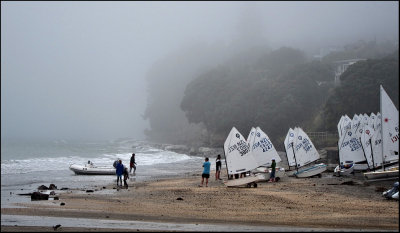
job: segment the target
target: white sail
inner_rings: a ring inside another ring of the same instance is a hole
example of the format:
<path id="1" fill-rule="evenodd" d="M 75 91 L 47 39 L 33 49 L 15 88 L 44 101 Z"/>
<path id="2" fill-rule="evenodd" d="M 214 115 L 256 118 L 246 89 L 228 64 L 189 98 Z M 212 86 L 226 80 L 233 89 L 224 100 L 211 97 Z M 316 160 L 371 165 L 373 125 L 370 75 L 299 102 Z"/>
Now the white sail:
<path id="1" fill-rule="evenodd" d="M 376 115 L 375 121 L 374 122 L 374 126 L 373 124 L 375 131 L 376 131 L 379 126 L 380 128 L 381 124 L 381 115 L 379 111 Z"/>
<path id="2" fill-rule="evenodd" d="M 257 163 L 251 153 L 249 153 L 249 148 L 247 143 L 246 143 L 245 139 L 235 127 L 233 127 L 230 132 L 224 144 L 224 149 L 228 172 L 229 175 L 236 174 L 249 171 L 254 169 L 258 167 Z"/>
<path id="3" fill-rule="evenodd" d="M 287 156 L 288 162 L 288 166 L 295 166 L 296 164 L 294 155 L 292 145 L 294 144 L 292 144 L 294 140 L 295 136 L 295 132 L 291 127 L 288 131 L 288 132 L 285 139 L 284 144 Z"/>
<path id="4" fill-rule="evenodd" d="M 346 130 L 343 136 L 339 142 L 339 157 L 340 163 L 344 163 L 347 161 L 353 161 L 354 163 L 363 161 L 367 160 L 365 158 L 360 139 L 361 133 L 358 137 L 357 133 L 359 129 L 360 123 L 359 117 L 355 114 L 351 123 L 351 128 Z"/>
<path id="5" fill-rule="evenodd" d="M 374 129 L 375 130 L 374 126 L 375 118 L 376 120 L 376 115 L 373 113 L 371 113 L 369 117 L 368 124 L 368 125 Z"/>
<path id="6" fill-rule="evenodd" d="M 373 158 L 372 153 L 371 139 L 374 133 L 374 129 L 367 124 L 364 124 L 363 128 L 363 132 L 361 138 L 361 142 L 366 159 L 369 167 L 371 168 L 374 166 L 374 162 Z"/>
<path id="7" fill-rule="evenodd" d="M 380 120 L 381 116 L 380 113 L 378 116 L 377 114 L 377 119 L 379 119 L 379 123 L 375 124 L 375 128 L 374 133 L 371 139 L 372 147 L 372 152 L 374 164 L 375 167 L 378 167 L 382 165 L 383 158 L 382 155 L 382 132 Z"/>
<path id="8" fill-rule="evenodd" d="M 362 124 L 365 125 L 369 125 L 369 117 L 365 112 L 362 119 Z"/>
<path id="9" fill-rule="evenodd" d="M 252 127 L 250 131 L 246 141 L 250 147 L 250 140 L 254 137 L 256 129 L 257 128 Z"/>
<path id="10" fill-rule="evenodd" d="M 389 162 L 398 161 L 399 157 L 399 132 L 398 117 L 399 113 L 397 109 L 381 85 L 380 88 L 380 98 L 381 104 L 380 109 L 382 116 L 381 115 L 382 127 L 382 148 L 383 158 L 385 162 Z"/>
<path id="11" fill-rule="evenodd" d="M 297 167 L 301 167 L 315 161 L 316 160 L 320 158 L 320 156 L 318 152 L 308 136 L 301 128 L 295 128 L 296 136 L 294 146 L 294 154 L 296 159 L 297 165 Z"/>
<path id="12" fill-rule="evenodd" d="M 339 148 L 340 148 L 341 142 L 344 138 L 344 137 L 347 132 L 347 131 L 351 129 L 351 122 L 352 122 L 351 118 L 350 118 L 346 115 L 344 115 L 342 120 L 340 128 L 341 128 L 341 133 L 339 134 L 338 147 Z"/>
<path id="13" fill-rule="evenodd" d="M 342 135 L 342 123 L 345 117 L 342 115 L 339 121 L 337 126 L 338 130 L 338 133 L 339 139 Z"/>
<path id="14" fill-rule="evenodd" d="M 278 154 L 267 134 L 262 131 L 259 127 L 257 127 L 253 138 L 250 142 L 250 151 L 253 155 L 254 158 L 259 166 L 265 166 L 270 167 L 272 162 L 272 159 L 275 159 L 275 162 L 278 163 L 282 160 L 281 159 Z"/>

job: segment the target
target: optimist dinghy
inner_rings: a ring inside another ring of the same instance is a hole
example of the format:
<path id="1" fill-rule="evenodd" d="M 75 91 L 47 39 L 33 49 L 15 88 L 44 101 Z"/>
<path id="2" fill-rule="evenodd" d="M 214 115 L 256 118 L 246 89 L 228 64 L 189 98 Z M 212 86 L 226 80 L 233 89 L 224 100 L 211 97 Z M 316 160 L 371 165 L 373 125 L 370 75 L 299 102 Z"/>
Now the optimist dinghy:
<path id="1" fill-rule="evenodd" d="M 115 175 L 116 173 L 116 169 L 112 167 L 99 167 L 95 166 L 91 163 L 89 163 L 84 165 L 80 165 L 74 164 L 70 165 L 69 169 L 75 173 L 77 175 Z"/>
<path id="2" fill-rule="evenodd" d="M 297 127 L 294 130 L 290 129 L 284 143 L 287 155 L 289 168 L 291 166 L 296 166 L 296 171 L 292 174 L 298 178 L 317 176 L 322 177 L 321 173 L 327 169 L 327 165 L 323 163 L 315 164 L 311 164 L 321 158 L 318 152 L 308 136 L 301 128 Z"/>

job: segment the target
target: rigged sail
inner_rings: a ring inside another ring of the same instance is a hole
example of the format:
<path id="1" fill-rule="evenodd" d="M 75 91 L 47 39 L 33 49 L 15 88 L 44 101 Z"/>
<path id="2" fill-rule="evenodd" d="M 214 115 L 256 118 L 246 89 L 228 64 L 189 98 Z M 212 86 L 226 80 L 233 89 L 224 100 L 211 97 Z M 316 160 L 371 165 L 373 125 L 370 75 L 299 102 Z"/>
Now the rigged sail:
<path id="1" fill-rule="evenodd" d="M 371 139 L 372 147 L 372 151 L 374 163 L 375 168 L 376 167 L 378 167 L 382 165 L 383 158 L 382 153 L 382 134 L 381 119 L 381 115 L 378 111 L 374 124 L 374 133 Z"/>
<path id="2" fill-rule="evenodd" d="M 267 166 L 267 167 L 271 166 L 272 160 L 273 159 L 275 159 L 276 164 L 277 163 L 281 161 L 281 159 L 278 154 L 267 134 L 262 131 L 258 126 L 255 131 L 254 135 L 250 141 L 250 151 L 253 155 L 254 158 L 259 166 Z"/>
<path id="3" fill-rule="evenodd" d="M 345 117 L 342 115 L 339 121 L 337 126 L 338 130 L 338 133 L 339 139 L 342 135 L 342 123 Z"/>
<path id="4" fill-rule="evenodd" d="M 254 137 L 256 129 L 253 127 L 252 127 L 250 131 L 246 141 L 250 147 L 250 139 L 251 141 Z"/>
<path id="5" fill-rule="evenodd" d="M 224 149 L 227 165 L 228 173 L 229 175 L 236 174 L 249 171 L 254 169 L 258 167 L 258 165 L 252 154 L 253 153 L 249 153 L 249 147 L 245 139 L 235 127 L 233 127 L 230 132 L 224 144 Z"/>
<path id="6" fill-rule="evenodd" d="M 371 113 L 369 117 L 368 124 L 368 125 L 374 129 L 375 130 L 374 126 L 375 118 L 376 120 L 376 115 L 373 113 Z"/>
<path id="7" fill-rule="evenodd" d="M 361 142 L 364 152 L 368 165 L 370 168 L 374 166 L 373 153 L 372 151 L 371 140 L 374 133 L 374 129 L 367 124 L 364 124 L 363 128 L 363 132 L 361 138 Z"/>
<path id="8" fill-rule="evenodd" d="M 320 157 L 319 153 L 318 152 L 308 136 L 301 128 L 295 128 L 295 132 L 296 137 L 294 140 L 294 154 L 296 159 L 297 165 L 297 167 L 301 167 L 306 165 L 319 159 Z"/>
<path id="9" fill-rule="evenodd" d="M 397 109 L 381 85 L 380 88 L 380 95 L 381 107 L 380 112 L 381 110 L 382 140 L 382 148 L 383 158 L 385 162 L 391 162 L 398 161 L 399 157 L 399 132 L 398 117 L 399 113 Z"/>
<path id="10" fill-rule="evenodd" d="M 294 130 L 290 128 L 288 131 L 288 132 L 285 139 L 284 144 L 287 156 L 288 162 L 288 166 L 296 166 L 296 161 L 294 155 L 292 146 L 294 141 L 295 136 L 295 132 Z"/>
<path id="11" fill-rule="evenodd" d="M 360 120 L 358 115 L 354 115 L 354 116 L 351 122 L 351 128 L 346 130 L 342 137 L 339 141 L 339 158 L 340 162 L 353 161 L 354 163 L 359 162 L 366 161 L 360 140 L 361 134 L 359 130 L 359 126 L 361 125 Z"/>

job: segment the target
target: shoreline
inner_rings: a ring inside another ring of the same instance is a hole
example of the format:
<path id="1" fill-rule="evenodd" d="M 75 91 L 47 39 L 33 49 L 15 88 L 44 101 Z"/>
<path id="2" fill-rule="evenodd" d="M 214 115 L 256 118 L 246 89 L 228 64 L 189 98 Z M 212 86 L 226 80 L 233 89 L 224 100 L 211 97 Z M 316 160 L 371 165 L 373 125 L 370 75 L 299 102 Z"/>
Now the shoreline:
<path id="1" fill-rule="evenodd" d="M 128 220 L 166 223 L 199 224 L 227 224 L 232 225 L 232 229 L 239 225 L 289 228 L 322 229 L 341 229 L 370 231 L 374 230 L 395 231 L 399 230 L 399 210 L 397 201 L 385 200 L 377 190 L 391 187 L 394 181 L 390 181 L 383 183 L 369 184 L 356 177 L 332 177 L 329 172 L 323 174 L 323 178 L 297 178 L 284 176 L 279 182 L 274 183 L 260 182 L 257 188 L 228 188 L 220 181 L 215 181 L 215 171 L 211 171 L 209 182 L 209 187 L 198 187 L 202 177 L 198 172 L 185 174 L 180 177 L 172 177 L 136 182 L 129 181 L 129 189 L 113 189 L 115 184 L 107 184 L 104 189 L 88 193 L 77 190 L 70 190 L 66 192 L 56 191 L 59 200 L 38 201 L 26 202 L 17 204 L 17 208 L 2 208 L 1 215 L 14 215 L 86 218 L 100 220 Z M 30 227 L 18 226 L 6 226 L 2 224 L 8 231 L 22 231 Z M 94 231 L 90 228 L 78 228 L 77 231 Z M 118 231 L 123 229 L 106 228 L 106 231 Z M 31 227 L 42 231 L 47 226 L 39 227 Z M 221 178 L 226 179 L 226 172 L 221 172 Z M 353 181 L 353 185 L 348 185 L 349 181 Z M 163 231 L 170 231 L 167 229 L 159 229 Z"/>

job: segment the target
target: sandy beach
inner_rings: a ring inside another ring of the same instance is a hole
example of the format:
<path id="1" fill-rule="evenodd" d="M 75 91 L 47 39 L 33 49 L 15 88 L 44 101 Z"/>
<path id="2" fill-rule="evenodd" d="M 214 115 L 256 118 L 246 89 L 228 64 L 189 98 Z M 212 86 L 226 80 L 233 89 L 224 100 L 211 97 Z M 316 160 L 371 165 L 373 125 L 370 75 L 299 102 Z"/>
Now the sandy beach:
<path id="1" fill-rule="evenodd" d="M 55 191 L 60 200 L 36 201 L 17 204 L 26 208 L 1 208 L 1 215 L 16 215 L 64 217 L 86 218 L 114 220 L 129 220 L 159 222 L 193 223 L 198 224 L 230 224 L 234 230 L 235 225 L 264 226 L 280 226 L 331 229 L 377 230 L 397 231 L 399 227 L 399 202 L 392 200 L 387 200 L 381 196 L 382 190 L 390 186 L 394 181 L 367 183 L 361 178 L 353 178 L 335 177 L 328 172 L 324 173 L 322 178 L 305 178 L 301 179 L 285 176 L 278 182 L 274 183 L 260 182 L 257 188 L 227 188 L 222 181 L 216 181 L 212 171 L 208 187 L 198 187 L 201 180 L 200 174 L 186 174 L 181 177 L 140 182 L 130 181 L 128 189 L 115 189 L 115 184 L 109 184 L 102 187 L 93 187 L 94 192 L 87 192 L 83 190 L 70 190 L 63 192 Z M 2 231 L 55 231 L 50 227 L 2 226 Z M 96 231 L 92 228 L 76 228 L 60 227 L 58 231 Z M 108 230 L 120 231 L 124 229 L 105 229 Z M 226 173 L 221 177 L 226 180 Z M 140 229 L 127 229 L 136 231 Z"/>

